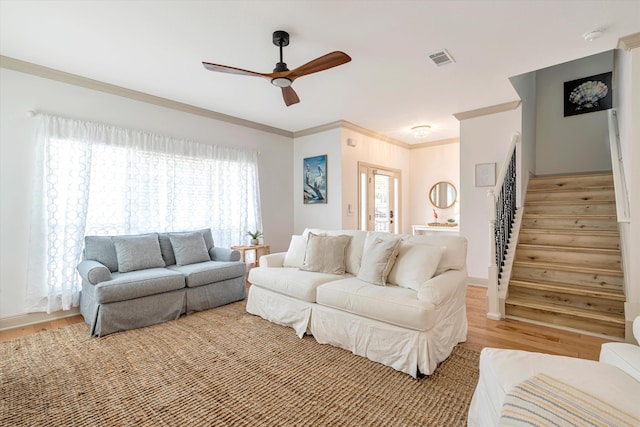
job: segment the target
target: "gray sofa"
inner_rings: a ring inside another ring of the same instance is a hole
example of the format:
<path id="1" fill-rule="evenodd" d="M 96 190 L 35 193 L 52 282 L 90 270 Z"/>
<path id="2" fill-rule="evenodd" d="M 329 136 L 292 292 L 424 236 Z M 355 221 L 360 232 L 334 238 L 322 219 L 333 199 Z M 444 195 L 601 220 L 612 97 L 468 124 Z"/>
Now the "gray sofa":
<path id="1" fill-rule="evenodd" d="M 80 310 L 86 322 L 91 326 L 90 331 L 91 336 L 103 336 L 117 331 L 138 328 L 177 319 L 180 315 L 208 309 L 244 299 L 246 294 L 245 280 L 246 264 L 240 261 L 240 253 L 226 248 L 215 247 L 210 229 L 196 231 L 180 233 L 155 233 L 126 236 L 86 236 L 83 261 L 76 267 L 82 279 Z"/>

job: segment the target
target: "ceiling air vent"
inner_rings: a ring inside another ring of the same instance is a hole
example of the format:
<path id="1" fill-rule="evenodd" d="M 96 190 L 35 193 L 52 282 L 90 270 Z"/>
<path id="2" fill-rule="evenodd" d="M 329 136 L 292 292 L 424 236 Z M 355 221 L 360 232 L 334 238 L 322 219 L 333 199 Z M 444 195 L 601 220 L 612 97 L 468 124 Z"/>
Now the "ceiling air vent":
<path id="1" fill-rule="evenodd" d="M 445 50 L 439 51 L 429 55 L 429 57 L 437 66 L 441 66 L 449 64 L 455 62 L 454 60 L 449 53 Z"/>

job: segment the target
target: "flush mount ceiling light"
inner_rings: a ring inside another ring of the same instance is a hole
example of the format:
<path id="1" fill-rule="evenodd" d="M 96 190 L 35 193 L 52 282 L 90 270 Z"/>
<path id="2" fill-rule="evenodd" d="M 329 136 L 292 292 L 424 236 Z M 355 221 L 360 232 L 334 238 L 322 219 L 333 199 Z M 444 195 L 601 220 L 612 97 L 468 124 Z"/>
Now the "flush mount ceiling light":
<path id="1" fill-rule="evenodd" d="M 582 35 L 583 39 L 590 42 L 591 41 L 602 36 L 604 32 L 603 30 L 598 29 L 591 31 L 587 32 Z"/>
<path id="2" fill-rule="evenodd" d="M 411 128 L 411 130 L 412 134 L 415 138 L 420 139 L 426 138 L 429 134 L 431 127 L 428 125 L 419 125 Z"/>

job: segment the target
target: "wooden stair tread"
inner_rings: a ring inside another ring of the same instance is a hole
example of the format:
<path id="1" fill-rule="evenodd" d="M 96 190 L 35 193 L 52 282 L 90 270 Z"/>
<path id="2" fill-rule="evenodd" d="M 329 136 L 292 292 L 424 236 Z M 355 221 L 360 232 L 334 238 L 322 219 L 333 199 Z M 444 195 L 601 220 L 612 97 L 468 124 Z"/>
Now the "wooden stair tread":
<path id="1" fill-rule="evenodd" d="M 607 254 L 617 255 L 621 253 L 620 249 L 605 248 L 593 247 L 569 246 L 553 245 L 535 244 L 525 243 L 518 243 L 517 248 L 530 249 L 535 249 L 553 251 L 580 252 L 579 253 Z"/>
<path id="2" fill-rule="evenodd" d="M 526 213 L 526 211 L 523 215 L 523 219 L 532 218 L 559 219 L 574 219 L 578 220 L 583 219 L 602 219 L 617 220 L 617 216 L 612 214 L 594 214 L 590 213 L 572 214 L 563 214 L 551 213 L 547 214 L 533 213 Z"/>
<path id="3" fill-rule="evenodd" d="M 579 266 L 568 264 L 544 262 L 536 262 L 530 261 L 514 260 L 513 264 L 514 268 L 518 266 L 549 269 L 556 270 L 562 270 L 598 274 L 606 274 L 623 277 L 623 272 L 619 269 L 596 268 L 592 267 Z"/>
<path id="4" fill-rule="evenodd" d="M 605 236 L 618 237 L 620 233 L 616 230 L 589 230 L 567 229 L 560 229 L 538 228 L 521 228 L 521 232 L 544 234 L 562 234 L 585 235 L 592 235 Z"/>
<path id="5" fill-rule="evenodd" d="M 505 304 L 532 309 L 546 311 L 598 321 L 612 323 L 625 327 L 625 319 L 624 314 L 606 313 L 593 311 L 576 307 L 570 307 L 544 302 L 533 302 L 518 298 L 508 298 Z"/>
<path id="6" fill-rule="evenodd" d="M 543 281 L 538 281 L 534 282 L 523 280 L 511 279 L 509 285 L 509 286 L 553 292 L 596 297 L 625 302 L 626 298 L 621 286 L 619 289 L 603 288 L 598 288 L 562 283 Z"/>
<path id="7" fill-rule="evenodd" d="M 577 205 L 598 204 L 615 205 L 615 201 L 607 200 L 583 200 L 566 200 L 562 201 L 546 200 L 539 200 L 525 201 L 524 206 L 535 205 Z"/>
<path id="8" fill-rule="evenodd" d="M 609 185 L 596 185 L 592 186 L 587 185 L 579 187 L 570 187 L 566 188 L 562 187 L 540 188 L 530 188 L 526 191 L 530 193 L 551 192 L 559 192 L 568 193 L 572 192 L 595 191 L 614 191 L 614 187 Z"/>
<path id="9" fill-rule="evenodd" d="M 539 176 L 531 177 L 528 181 L 538 181 L 553 180 L 564 179 L 562 180 L 571 179 L 593 178 L 612 177 L 612 172 L 596 172 L 594 173 L 584 173 L 565 175 L 553 175 Z"/>

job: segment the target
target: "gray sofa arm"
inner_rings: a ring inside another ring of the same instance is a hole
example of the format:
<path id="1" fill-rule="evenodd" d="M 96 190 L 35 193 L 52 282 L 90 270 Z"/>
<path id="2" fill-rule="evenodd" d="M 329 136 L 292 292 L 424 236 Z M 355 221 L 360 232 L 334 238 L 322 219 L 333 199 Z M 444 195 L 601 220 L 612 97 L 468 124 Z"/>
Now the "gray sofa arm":
<path id="1" fill-rule="evenodd" d="M 217 247 L 212 247 L 209 251 L 210 258 L 215 261 L 225 261 L 229 262 L 234 261 L 241 261 L 241 255 L 239 251 L 233 250 L 227 248 Z"/>
<path id="2" fill-rule="evenodd" d="M 83 280 L 93 285 L 97 285 L 99 283 L 111 280 L 111 273 L 109 269 L 104 265 L 97 261 L 91 260 L 83 260 L 78 264 L 77 269 L 79 273 Z"/>

